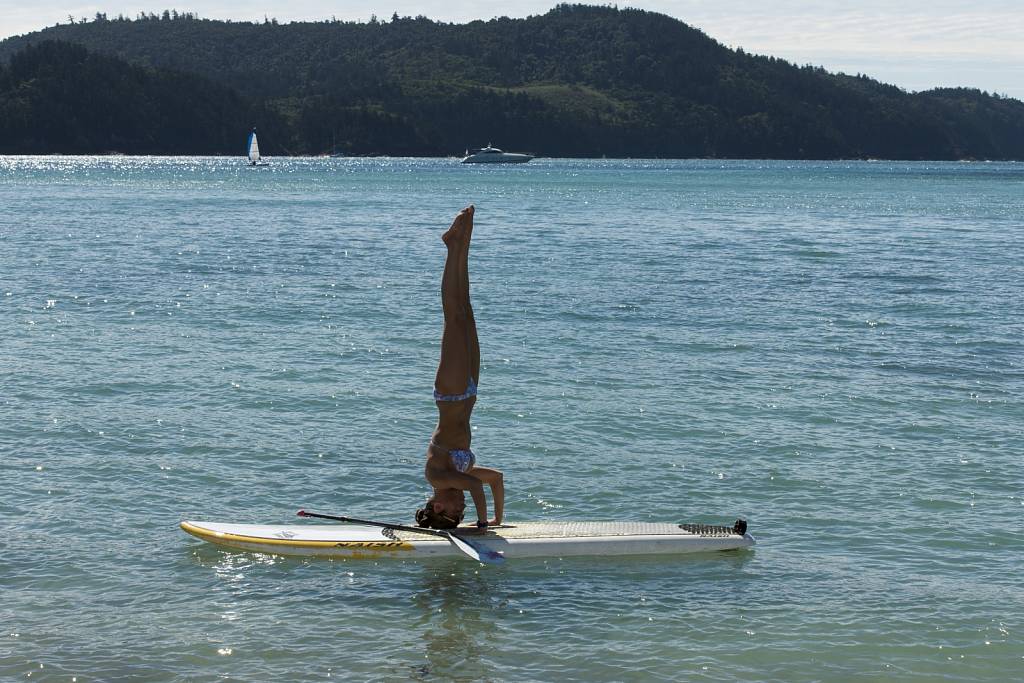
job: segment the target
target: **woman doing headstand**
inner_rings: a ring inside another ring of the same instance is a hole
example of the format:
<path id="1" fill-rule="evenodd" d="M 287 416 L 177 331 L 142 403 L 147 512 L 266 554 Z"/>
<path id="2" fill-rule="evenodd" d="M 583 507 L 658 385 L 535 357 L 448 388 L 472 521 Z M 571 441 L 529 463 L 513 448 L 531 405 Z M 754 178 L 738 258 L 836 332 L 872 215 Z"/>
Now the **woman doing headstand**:
<path id="1" fill-rule="evenodd" d="M 480 354 L 475 321 L 469 295 L 468 255 L 473 226 L 474 207 L 471 205 L 460 212 L 442 238 L 448 250 L 441 285 L 441 295 L 444 320 L 440 360 L 435 379 L 434 399 L 440 415 L 426 452 L 425 478 L 433 488 L 433 495 L 415 515 L 420 526 L 444 529 L 456 527 L 463 519 L 465 507 L 464 491 L 469 491 L 477 513 L 477 526 L 500 525 L 503 517 L 504 496 L 503 475 L 498 470 L 476 466 L 476 457 L 471 448 L 470 418 L 476 399 L 480 365 Z M 484 483 L 491 487 L 495 516 L 488 521 Z"/>

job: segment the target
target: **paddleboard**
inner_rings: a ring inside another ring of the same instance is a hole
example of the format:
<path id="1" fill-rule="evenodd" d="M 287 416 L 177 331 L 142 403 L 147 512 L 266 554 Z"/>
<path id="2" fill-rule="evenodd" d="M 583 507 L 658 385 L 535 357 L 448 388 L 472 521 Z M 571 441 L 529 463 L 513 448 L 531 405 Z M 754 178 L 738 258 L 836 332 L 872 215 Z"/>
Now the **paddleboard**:
<path id="1" fill-rule="evenodd" d="M 634 555 L 656 555 L 731 550 L 753 546 L 755 541 L 743 528 L 697 524 L 625 522 L 576 522 L 545 521 L 510 524 L 478 532 L 466 526 L 453 532 L 476 546 L 502 553 L 506 559 L 548 557 Z M 353 524 L 322 524 L 276 525 L 183 521 L 180 526 L 184 531 L 205 541 L 231 548 L 271 554 L 375 559 L 389 557 L 412 558 L 462 555 L 460 551 L 446 539 L 412 530 L 386 528 Z"/>

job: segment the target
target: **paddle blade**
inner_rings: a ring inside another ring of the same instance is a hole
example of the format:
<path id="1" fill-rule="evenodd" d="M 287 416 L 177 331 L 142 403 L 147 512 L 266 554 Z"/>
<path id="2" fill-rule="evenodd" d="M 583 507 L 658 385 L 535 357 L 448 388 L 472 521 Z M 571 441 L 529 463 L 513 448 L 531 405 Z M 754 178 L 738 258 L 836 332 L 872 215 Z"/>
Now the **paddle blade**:
<path id="1" fill-rule="evenodd" d="M 447 535 L 451 543 L 468 556 L 482 563 L 489 564 L 503 564 L 506 559 L 501 553 L 496 551 L 474 545 L 462 538 L 450 533 Z"/>

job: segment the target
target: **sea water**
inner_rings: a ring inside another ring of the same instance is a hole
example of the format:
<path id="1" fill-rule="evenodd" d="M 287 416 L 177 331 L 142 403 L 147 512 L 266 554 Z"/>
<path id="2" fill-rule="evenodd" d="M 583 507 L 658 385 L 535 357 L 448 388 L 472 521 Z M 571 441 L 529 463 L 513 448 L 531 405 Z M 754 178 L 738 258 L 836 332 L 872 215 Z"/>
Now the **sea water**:
<path id="1" fill-rule="evenodd" d="M 540 160 L 514 167 L 463 166 L 451 159 L 270 159 L 264 168 L 225 158 L 0 157 L 0 679 L 73 681 L 690 681 L 1014 681 L 1024 670 L 1024 166 L 1019 164 Z M 677 557 L 521 560 L 490 568 L 463 559 L 330 561 L 224 551 L 181 533 L 180 519 L 293 524 L 297 508 L 408 523 L 428 493 L 421 469 L 436 413 L 431 397 L 441 326 L 439 283 L 445 252 L 439 237 L 458 210 L 472 202 L 477 211 L 471 258 L 472 293 L 482 348 L 480 395 L 472 423 L 479 462 L 507 475 L 507 520 L 629 520 L 725 523 L 744 517 L 759 544 L 753 550 Z"/>

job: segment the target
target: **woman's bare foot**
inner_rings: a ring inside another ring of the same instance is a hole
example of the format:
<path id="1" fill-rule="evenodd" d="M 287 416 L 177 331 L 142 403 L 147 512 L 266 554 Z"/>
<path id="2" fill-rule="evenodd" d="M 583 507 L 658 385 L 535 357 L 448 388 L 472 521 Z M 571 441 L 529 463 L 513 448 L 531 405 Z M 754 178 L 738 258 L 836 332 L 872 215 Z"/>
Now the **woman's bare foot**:
<path id="1" fill-rule="evenodd" d="M 450 247 L 463 241 L 468 240 L 471 234 L 473 222 L 474 206 L 470 205 L 459 213 L 448 230 L 441 237 L 444 243 Z"/>

